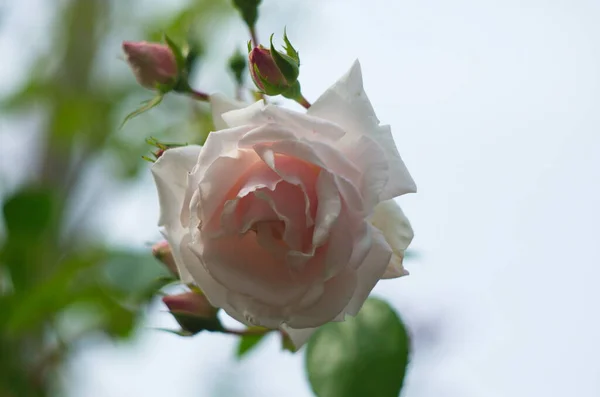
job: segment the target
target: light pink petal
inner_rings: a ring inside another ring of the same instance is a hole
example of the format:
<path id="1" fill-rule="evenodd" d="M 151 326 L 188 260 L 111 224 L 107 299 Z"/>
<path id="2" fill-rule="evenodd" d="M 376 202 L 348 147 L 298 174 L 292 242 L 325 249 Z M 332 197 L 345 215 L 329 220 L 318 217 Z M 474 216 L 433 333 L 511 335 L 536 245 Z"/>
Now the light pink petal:
<path id="1" fill-rule="evenodd" d="M 377 283 L 382 277 L 390 261 L 392 252 L 383 235 L 378 229 L 372 227 L 372 245 L 362 264 L 357 268 L 357 287 L 350 302 L 344 311 L 348 314 L 355 316 L 360 310 L 370 293 Z"/>
<path id="2" fill-rule="evenodd" d="M 167 150 L 153 165 L 151 170 L 157 189 L 161 211 L 159 222 L 162 234 L 164 235 L 173 251 L 173 255 L 181 278 L 184 283 L 191 282 L 191 277 L 184 266 L 179 249 L 182 238 L 187 231 L 180 222 L 180 215 L 184 201 L 187 184 L 187 174 L 194 166 L 201 150 L 200 146 L 191 145 Z"/>
<path id="3" fill-rule="evenodd" d="M 388 125 L 383 125 L 378 127 L 372 135 L 371 138 L 377 142 L 383 150 L 389 165 L 389 178 L 385 188 L 381 194 L 380 200 L 386 200 L 408 193 L 415 193 L 417 190 L 416 184 L 413 179 L 403 161 L 399 153 L 391 132 L 391 127 Z"/>
<path id="4" fill-rule="evenodd" d="M 307 113 L 310 115 L 325 119 L 340 125 L 348 133 L 344 139 L 350 145 L 364 135 L 374 140 L 381 148 L 389 165 L 388 180 L 381 196 L 382 200 L 406 193 L 416 191 L 416 186 L 413 180 L 401 159 L 391 133 L 389 126 L 379 126 L 379 121 L 363 88 L 361 66 L 357 60 L 348 72 L 322 95 L 310 108 Z"/>
<path id="5" fill-rule="evenodd" d="M 297 138 L 304 138 L 317 141 L 330 142 L 335 142 L 342 138 L 346 133 L 340 126 L 327 120 L 272 105 L 264 105 L 260 102 L 252 106 L 242 109 L 229 112 L 222 117 L 230 127 L 236 127 L 248 125 L 259 125 L 274 124 L 278 126 L 283 126 L 292 131 Z"/>
<path id="6" fill-rule="evenodd" d="M 337 315 L 345 309 L 353 297 L 353 294 L 357 286 L 361 281 L 357 279 L 357 274 L 353 269 L 346 268 L 345 270 L 324 283 L 323 291 L 318 299 L 313 299 L 313 304 L 306 307 L 295 307 L 290 319 L 285 322 L 290 328 L 311 328 L 319 326 L 333 320 Z"/>
<path id="7" fill-rule="evenodd" d="M 223 156 L 216 159 L 207 168 L 196 170 L 190 177 L 190 187 L 200 192 L 201 205 L 197 209 L 199 212 L 198 216 L 203 222 L 208 223 L 227 200 L 235 198 L 239 189 L 246 180 L 249 175 L 249 170 L 253 170 L 252 166 L 261 161 L 253 151 L 243 150 L 237 150 L 229 156 Z"/>
<path id="8" fill-rule="evenodd" d="M 397 203 L 393 200 L 387 200 L 376 206 L 371 221 L 373 226 L 381 231 L 386 241 L 391 248 L 393 252 L 390 262 L 382 278 L 393 278 L 408 275 L 408 271 L 404 269 L 403 264 L 404 252 L 411 242 L 414 236 L 413 230 L 409 221 Z"/>
<path id="9" fill-rule="evenodd" d="M 228 289 L 236 293 L 252 297 L 267 304 L 276 306 L 285 305 L 296 300 L 306 292 L 308 284 L 298 282 L 298 278 L 293 275 L 285 265 L 268 251 L 261 247 L 254 232 L 249 232 L 243 235 L 227 236 L 206 240 L 201 251 L 192 248 L 206 266 L 211 275 Z"/>
<path id="10" fill-rule="evenodd" d="M 223 114 L 233 110 L 241 109 L 249 105 L 248 104 L 238 101 L 233 100 L 221 94 L 217 93 L 210 96 L 209 101 L 211 106 L 211 110 L 214 124 L 216 129 L 219 130 L 229 128 L 225 122 L 222 117 Z"/>
<path id="11" fill-rule="evenodd" d="M 354 164 L 356 168 L 362 170 L 360 177 L 360 183 L 357 183 L 364 198 L 366 207 L 371 209 L 381 201 L 380 197 L 383 193 L 390 178 L 388 162 L 382 149 L 372 138 L 363 135 L 358 139 L 346 144 L 343 151 L 349 161 Z"/>

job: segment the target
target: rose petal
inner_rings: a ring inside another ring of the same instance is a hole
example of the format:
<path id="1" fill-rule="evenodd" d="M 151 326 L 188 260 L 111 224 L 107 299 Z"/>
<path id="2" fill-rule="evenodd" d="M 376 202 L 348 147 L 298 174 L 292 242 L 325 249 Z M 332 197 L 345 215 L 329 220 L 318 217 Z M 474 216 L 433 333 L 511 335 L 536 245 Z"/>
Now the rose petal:
<path id="1" fill-rule="evenodd" d="M 291 317 L 286 323 L 290 328 L 311 328 L 319 326 L 333 320 L 337 315 L 343 311 L 354 297 L 353 293 L 357 287 L 357 283 L 361 282 L 357 277 L 357 272 L 347 267 L 344 271 L 325 282 L 322 295 L 310 306 L 304 308 L 300 307 L 295 307 Z"/>
<path id="2" fill-rule="evenodd" d="M 400 157 L 391 133 L 389 126 L 380 126 L 372 106 L 363 88 L 362 75 L 359 61 L 355 61 L 350 70 L 336 83 L 331 87 L 306 111 L 310 115 L 325 119 L 342 126 L 347 132 L 345 139 L 349 140 L 358 140 L 361 136 L 365 135 L 373 139 L 380 147 L 385 155 L 385 159 L 389 162 L 388 180 L 381 196 L 381 200 L 391 198 L 402 194 L 416 191 L 416 186 L 413 180 Z"/>
<path id="3" fill-rule="evenodd" d="M 360 310 L 362 306 L 377 283 L 382 277 L 390 261 L 392 252 L 383 235 L 378 229 L 372 226 L 372 245 L 362 264 L 357 268 L 357 285 L 353 297 L 344 311 L 349 315 L 356 316 Z"/>
<path id="4" fill-rule="evenodd" d="M 219 93 L 210 96 L 209 100 L 210 102 L 214 126 L 218 130 L 226 129 L 228 124 L 223 120 L 222 115 L 230 111 L 243 108 L 249 105 L 248 104 L 238 101 L 233 100 Z"/>
<path id="5" fill-rule="evenodd" d="M 404 269 L 402 264 L 405 250 L 411 242 L 414 236 L 413 230 L 409 221 L 397 203 L 393 200 L 387 200 L 376 206 L 371 221 L 374 227 L 381 231 L 386 241 L 393 251 L 393 255 L 384 275 L 383 278 L 394 278 L 410 274 Z"/>
<path id="6" fill-rule="evenodd" d="M 229 112 L 223 115 L 223 118 L 229 127 L 236 127 L 248 125 L 261 125 L 274 124 L 278 126 L 283 126 L 292 131 L 297 138 L 303 138 L 330 143 L 335 142 L 342 138 L 346 133 L 339 125 L 330 122 L 326 119 L 319 118 L 289 110 L 284 108 L 272 105 L 265 105 L 261 102 L 247 108 Z"/>
<path id="7" fill-rule="evenodd" d="M 181 280 L 185 283 L 192 282 L 191 278 L 185 266 L 178 248 L 184 235 L 187 231 L 180 222 L 180 216 L 187 186 L 187 174 L 194 166 L 201 150 L 200 146 L 191 145 L 167 150 L 163 154 L 153 165 L 151 170 L 157 189 L 161 213 L 158 224 L 162 229 L 161 231 L 171 246 Z"/>
<path id="8" fill-rule="evenodd" d="M 261 247 L 253 231 L 240 236 L 227 236 L 206 240 L 201 250 L 191 247 L 205 265 L 212 276 L 220 283 L 232 291 L 243 295 L 250 296 L 267 304 L 278 306 L 286 305 L 296 300 L 303 295 L 308 288 L 309 280 L 305 283 L 300 283 L 297 278 L 283 264 L 268 251 Z"/>

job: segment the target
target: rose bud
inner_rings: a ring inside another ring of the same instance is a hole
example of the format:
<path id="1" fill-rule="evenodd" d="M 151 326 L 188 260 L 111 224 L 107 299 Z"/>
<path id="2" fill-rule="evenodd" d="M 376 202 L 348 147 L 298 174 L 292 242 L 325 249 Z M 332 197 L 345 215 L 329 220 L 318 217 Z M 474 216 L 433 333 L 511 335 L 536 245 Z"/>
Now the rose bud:
<path id="1" fill-rule="evenodd" d="M 155 89 L 158 84 L 170 84 L 177 78 L 178 72 L 177 64 L 172 50 L 166 45 L 156 43 L 124 41 L 122 45 L 128 63 L 140 85 L 150 89 Z"/>
<path id="2" fill-rule="evenodd" d="M 178 272 L 176 264 L 170 247 L 167 241 L 163 241 L 156 244 L 152 246 L 152 252 L 153 256 L 165 265 L 171 273 L 178 277 Z"/>
<path id="3" fill-rule="evenodd" d="M 187 292 L 181 294 L 163 297 L 163 301 L 177 321 L 181 325 L 182 329 L 192 334 L 205 330 L 213 331 L 223 329 L 217 317 L 218 309 L 212 306 L 204 295 L 198 292 Z"/>
<path id="4" fill-rule="evenodd" d="M 284 94 L 296 88 L 299 72 L 299 60 L 295 51 L 285 36 L 284 39 L 289 47 L 286 47 L 287 54 L 275 50 L 272 43 L 272 35 L 271 38 L 271 45 L 270 50 L 260 45 L 249 51 L 249 67 L 251 76 L 257 87 L 264 93 L 270 96 Z"/>

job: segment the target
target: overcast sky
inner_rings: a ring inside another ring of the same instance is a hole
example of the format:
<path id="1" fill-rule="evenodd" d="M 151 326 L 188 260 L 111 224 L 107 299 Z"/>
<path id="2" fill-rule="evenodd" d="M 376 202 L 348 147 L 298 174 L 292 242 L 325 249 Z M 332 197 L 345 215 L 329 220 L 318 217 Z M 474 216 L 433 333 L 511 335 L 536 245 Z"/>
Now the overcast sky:
<path id="1" fill-rule="evenodd" d="M 597 304 L 600 300 L 599 204 L 600 200 L 600 3 L 596 0 L 434 0 L 424 1 L 348 0 L 306 1 L 302 13 L 296 9 L 285 18 L 287 2 L 264 0 L 264 18 L 258 25 L 263 38 L 286 27 L 302 57 L 301 79 L 306 97 L 313 100 L 348 69 L 355 57 L 362 62 L 365 88 L 382 123 L 391 124 L 401 154 L 418 185 L 419 193 L 399 199 L 417 232 L 413 246 L 421 255 L 409 263 L 410 277 L 382 283 L 375 293 L 390 300 L 416 334 L 415 353 L 403 397 L 529 397 L 600 396 L 600 324 Z M 280 353 L 274 339 L 240 363 L 233 362 L 233 338 L 212 334 L 187 340 L 147 329 L 133 346 L 96 346 L 73 360 L 72 397 L 207 396 L 218 388 L 223 396 L 274 397 L 308 397 L 312 395 L 304 378 L 303 356 Z M 157 201 L 149 176 L 101 212 L 110 241 L 140 247 L 156 238 Z M 173 324 L 157 303 L 149 315 L 148 326 Z M 229 30 L 223 42 L 245 41 L 242 26 Z M 198 88 L 215 89 L 212 76 L 198 76 Z"/>

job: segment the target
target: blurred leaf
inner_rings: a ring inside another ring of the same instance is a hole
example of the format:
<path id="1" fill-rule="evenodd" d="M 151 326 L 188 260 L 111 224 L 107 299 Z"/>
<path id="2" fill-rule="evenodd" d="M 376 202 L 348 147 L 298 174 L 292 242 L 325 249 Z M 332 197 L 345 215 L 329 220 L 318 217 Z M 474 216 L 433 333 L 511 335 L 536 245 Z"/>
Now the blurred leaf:
<path id="1" fill-rule="evenodd" d="M 43 235 L 49 227 L 52 221 L 54 205 L 51 191 L 44 189 L 26 189 L 18 192 L 14 195 L 6 200 L 3 208 L 3 212 L 6 228 L 9 236 L 17 238 L 37 239 Z"/>
<path id="2" fill-rule="evenodd" d="M 64 260 L 50 278 L 42 281 L 25 292 L 15 295 L 12 304 L 11 314 L 6 326 L 6 331 L 14 335 L 27 331 L 39 326 L 53 315 L 68 306 L 73 300 L 74 291 L 78 288 L 80 281 L 77 276 L 84 270 L 98 264 L 102 256 L 102 252 L 91 252 L 84 256 L 72 257 Z"/>
<path id="3" fill-rule="evenodd" d="M 239 339 L 236 355 L 237 358 L 240 359 L 247 355 L 250 352 L 255 349 L 264 338 L 268 334 L 264 333 L 263 334 L 247 335 L 241 336 Z M 247 329 L 259 329 L 261 328 L 255 327 L 250 327 Z"/>
<path id="4" fill-rule="evenodd" d="M 397 397 L 401 390 L 409 358 L 409 337 L 400 319 L 387 303 L 377 299 L 368 299 L 357 316 L 342 322 L 330 323 L 320 328 L 309 341 L 306 353 L 306 364 L 309 380 L 313 390 L 318 397 Z"/>

